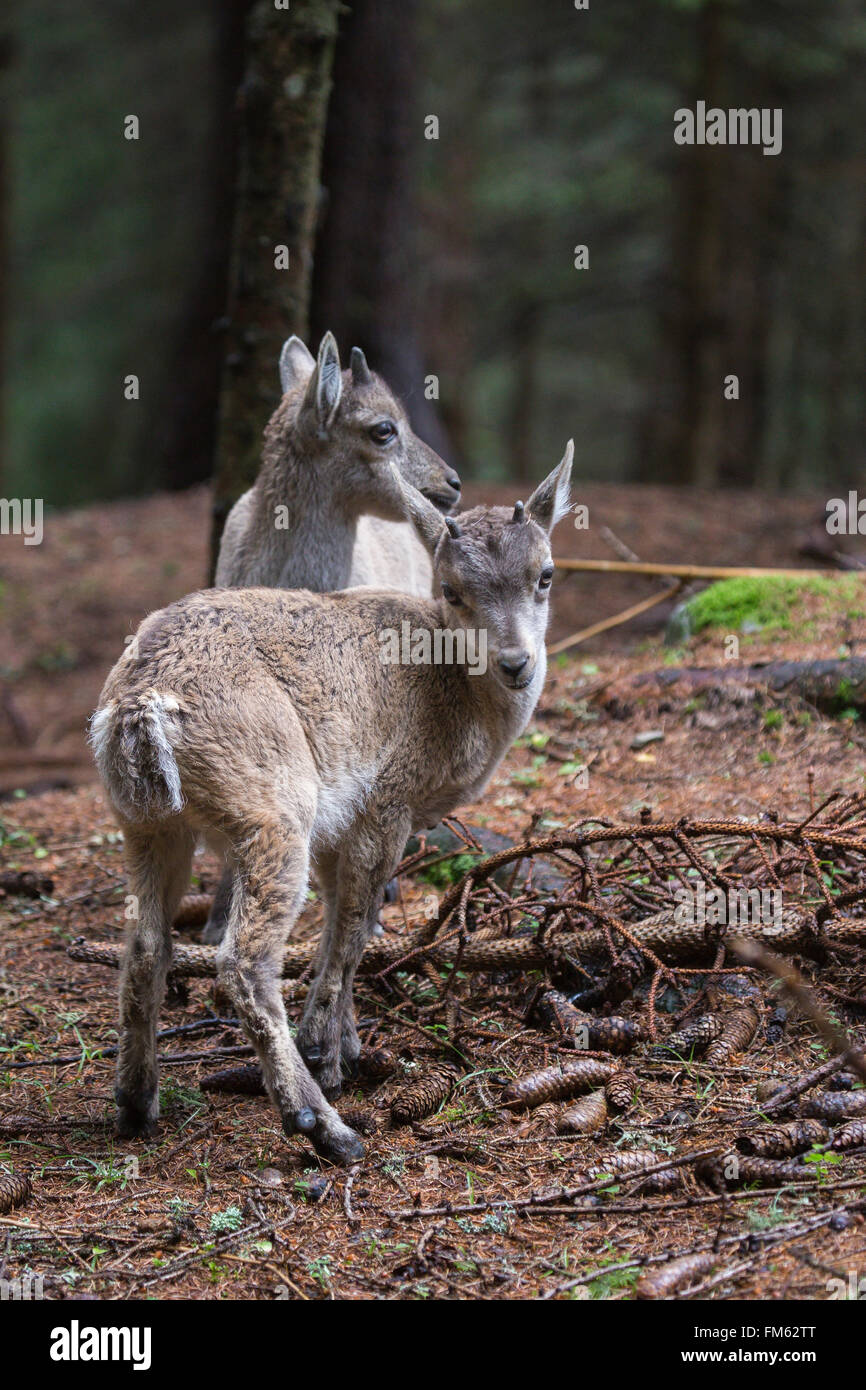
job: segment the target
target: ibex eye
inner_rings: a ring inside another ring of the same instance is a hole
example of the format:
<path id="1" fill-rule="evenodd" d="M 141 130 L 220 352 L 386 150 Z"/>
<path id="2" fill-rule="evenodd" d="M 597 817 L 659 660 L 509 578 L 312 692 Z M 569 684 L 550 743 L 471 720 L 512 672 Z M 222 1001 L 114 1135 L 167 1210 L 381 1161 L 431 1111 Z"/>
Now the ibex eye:
<path id="1" fill-rule="evenodd" d="M 459 606 L 463 603 L 460 597 L 448 584 L 443 584 L 442 588 L 443 596 L 447 602 L 455 606 Z"/>
<path id="2" fill-rule="evenodd" d="M 372 426 L 369 431 L 370 438 L 377 444 L 383 445 L 389 442 L 396 436 L 397 432 L 395 424 L 391 421 L 387 420 L 383 420 Z"/>
<path id="3" fill-rule="evenodd" d="M 542 590 L 550 589 L 554 572 L 553 566 L 542 571 L 538 581 L 538 588 Z"/>

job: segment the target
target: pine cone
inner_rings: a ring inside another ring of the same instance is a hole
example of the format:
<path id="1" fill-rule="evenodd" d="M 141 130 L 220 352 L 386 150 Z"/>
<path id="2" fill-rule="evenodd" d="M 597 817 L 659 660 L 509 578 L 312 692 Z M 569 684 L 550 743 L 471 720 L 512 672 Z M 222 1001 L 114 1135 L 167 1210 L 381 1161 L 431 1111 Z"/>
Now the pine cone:
<path id="1" fill-rule="evenodd" d="M 826 1120 L 831 1123 L 850 1118 L 859 1117 L 866 1113 L 866 1089 L 850 1092 L 825 1092 L 816 1094 L 801 1101 L 799 1108 L 799 1116 L 812 1117 Z"/>
<path id="2" fill-rule="evenodd" d="M 746 1005 L 733 1011 L 724 1017 L 724 1025 L 721 1034 L 708 1048 L 704 1060 L 707 1065 L 723 1065 L 728 1063 L 735 1055 L 746 1051 L 755 1035 L 759 1021 L 758 1010 L 752 1005 Z"/>
<path id="3" fill-rule="evenodd" d="M 585 1058 L 535 1072 L 514 1080 L 505 1087 L 502 1094 L 503 1104 L 533 1108 L 547 1101 L 564 1100 L 605 1083 L 617 1069 L 613 1063 L 593 1058 Z"/>
<path id="4" fill-rule="evenodd" d="M 652 1050 L 654 1056 L 688 1056 L 691 1051 L 703 1050 L 722 1035 L 724 1028 L 723 1016 L 712 1013 L 705 1013 L 688 1023 L 682 1028 L 673 1032 L 660 1044 Z"/>
<path id="5" fill-rule="evenodd" d="M 853 1148 L 866 1146 L 866 1120 L 852 1120 L 838 1130 L 833 1139 L 831 1147 L 834 1151 L 843 1151 Z"/>
<path id="6" fill-rule="evenodd" d="M 760 1105 L 768 1101 L 778 1092 L 784 1087 L 785 1083 L 777 1077 L 770 1077 L 761 1080 L 756 1084 L 755 1091 L 755 1100 Z"/>
<path id="7" fill-rule="evenodd" d="M 437 1110 L 453 1091 L 457 1078 L 457 1070 L 446 1064 L 438 1064 L 433 1066 L 421 1076 L 402 1089 L 391 1101 L 391 1122 L 399 1126 L 423 1119 Z"/>
<path id="8" fill-rule="evenodd" d="M 802 1119 L 777 1126 L 763 1127 L 743 1132 L 736 1137 L 736 1146 L 741 1153 L 771 1158 L 784 1158 L 806 1151 L 816 1144 L 826 1142 L 829 1136 L 826 1128 L 818 1119 Z"/>
<path id="9" fill-rule="evenodd" d="M 642 1037 L 642 1031 L 638 1023 L 620 1016 L 610 1015 L 610 1016 L 591 1019 L 589 1031 L 589 1044 L 592 1049 L 606 1050 L 616 1054 L 628 1053 Z"/>
<path id="10" fill-rule="evenodd" d="M 28 1200 L 32 1193 L 32 1186 L 30 1178 L 22 1173 L 16 1175 L 0 1176 L 0 1215 L 4 1215 Z"/>
<path id="11" fill-rule="evenodd" d="M 212 895 L 201 893 L 191 893 L 184 896 L 181 900 L 173 920 L 173 925 L 177 930 L 204 924 L 207 920 L 214 900 Z"/>
<path id="12" fill-rule="evenodd" d="M 719 1257 L 712 1252 L 703 1252 L 672 1260 L 655 1269 L 643 1273 L 636 1284 L 635 1291 L 637 1299 L 663 1299 L 674 1293 L 678 1288 L 691 1284 L 713 1269 Z"/>
<path id="13" fill-rule="evenodd" d="M 758 1181 L 763 1187 L 802 1179 L 806 1174 L 804 1167 L 796 1161 L 783 1162 L 773 1159 L 739 1154 L 733 1150 L 699 1162 L 695 1170 L 698 1176 L 719 1191 L 730 1185 Z"/>
<path id="14" fill-rule="evenodd" d="M 639 1175 L 643 1169 L 653 1167 L 662 1160 L 661 1156 L 652 1150 L 644 1149 L 636 1149 L 628 1151 L 614 1151 L 606 1159 L 595 1164 L 587 1170 L 585 1177 L 592 1180 L 608 1173 L 614 1177 L 634 1177 Z M 670 1168 L 649 1174 L 641 1183 L 638 1190 L 659 1192 L 671 1190 L 682 1185 L 683 1177 L 682 1168 Z"/>
<path id="15" fill-rule="evenodd" d="M 537 1001 L 534 1011 L 542 1025 L 565 1036 L 578 1038 L 581 1046 L 593 1050 L 605 1050 L 617 1053 L 627 1053 L 641 1037 L 640 1025 L 620 1016 L 596 1017 L 576 1009 L 565 996 L 558 991 L 551 989 L 545 991 Z"/>
<path id="16" fill-rule="evenodd" d="M 261 1069 L 256 1064 L 243 1067 L 224 1069 L 202 1078 L 198 1085 L 203 1092 L 251 1095 L 266 1095 L 266 1090 Z"/>
<path id="17" fill-rule="evenodd" d="M 607 1122 L 608 1110 L 606 1099 L 603 1091 L 597 1090 L 579 1100 L 561 1115 L 557 1127 L 559 1133 L 587 1134 L 594 1133 L 603 1128 Z"/>
<path id="18" fill-rule="evenodd" d="M 378 1048 L 362 1048 L 358 1062 L 359 1072 L 363 1077 L 373 1080 L 382 1080 L 392 1075 L 397 1069 L 398 1062 L 394 1053 L 385 1047 Z"/>
<path id="19" fill-rule="evenodd" d="M 609 1105 L 618 1110 L 627 1110 L 631 1105 L 638 1087 L 638 1080 L 634 1073 L 627 1070 L 621 1070 L 613 1075 L 605 1085 L 605 1094 Z"/>

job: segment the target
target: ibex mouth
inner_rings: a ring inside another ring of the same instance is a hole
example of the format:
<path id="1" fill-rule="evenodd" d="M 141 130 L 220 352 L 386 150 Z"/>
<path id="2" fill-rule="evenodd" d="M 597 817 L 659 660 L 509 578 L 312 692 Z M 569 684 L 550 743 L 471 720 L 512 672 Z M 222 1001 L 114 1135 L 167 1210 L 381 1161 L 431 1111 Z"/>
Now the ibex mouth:
<path id="1" fill-rule="evenodd" d="M 443 515 L 447 515 L 458 502 L 460 495 L 458 491 L 450 488 L 447 493 L 443 492 L 421 489 L 422 495 L 430 501 Z"/>

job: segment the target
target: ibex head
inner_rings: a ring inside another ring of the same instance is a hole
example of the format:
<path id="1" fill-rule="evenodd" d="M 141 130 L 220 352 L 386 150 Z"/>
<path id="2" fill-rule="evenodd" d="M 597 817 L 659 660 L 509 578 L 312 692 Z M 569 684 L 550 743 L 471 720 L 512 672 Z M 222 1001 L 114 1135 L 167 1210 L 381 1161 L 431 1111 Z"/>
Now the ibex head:
<path id="1" fill-rule="evenodd" d="M 425 496 L 440 514 L 448 512 L 459 500 L 460 480 L 455 471 L 413 433 L 404 409 L 382 378 L 370 370 L 363 352 L 355 346 L 351 352 L 349 369 L 343 372 L 334 335 L 329 332 L 322 339 L 316 360 L 298 337 L 289 338 L 281 351 L 279 366 L 284 402 L 273 418 L 271 428 L 278 429 L 288 425 L 297 433 L 305 457 L 333 487 L 336 494 L 351 498 L 357 509 L 392 521 L 405 520 L 405 512 L 391 469 L 392 462 L 401 477 Z M 286 396 L 294 408 L 286 412 Z"/>
<path id="2" fill-rule="evenodd" d="M 406 513 L 433 558 L 435 578 L 441 588 L 450 626 L 487 631 L 487 649 L 496 678 L 509 690 L 524 690 L 544 668 L 544 641 L 549 615 L 549 596 L 554 570 L 549 539 L 555 525 L 569 511 L 569 492 L 574 446 L 570 440 L 562 461 L 536 489 L 528 501 L 513 508 L 477 507 L 455 518 L 443 518 L 427 500 L 398 477 Z"/>

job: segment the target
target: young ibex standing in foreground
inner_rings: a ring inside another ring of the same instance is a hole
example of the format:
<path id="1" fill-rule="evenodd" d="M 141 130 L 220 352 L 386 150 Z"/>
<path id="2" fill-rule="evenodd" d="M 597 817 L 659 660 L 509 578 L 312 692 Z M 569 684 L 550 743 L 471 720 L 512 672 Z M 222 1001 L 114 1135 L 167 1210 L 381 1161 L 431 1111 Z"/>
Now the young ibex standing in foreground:
<path id="1" fill-rule="evenodd" d="M 107 680 L 91 730 L 99 770 L 124 831 L 130 890 L 138 902 L 122 974 L 117 1096 L 121 1134 L 145 1133 L 158 1118 L 155 1024 L 171 956 L 171 923 L 199 833 L 230 849 L 236 868 L 228 927 L 217 957 L 218 973 L 261 1060 L 265 1081 L 287 1134 L 306 1132 L 322 1156 L 355 1162 L 364 1150 L 324 1097 L 340 1091 L 341 1063 L 351 1068 L 360 1053 L 352 1002 L 353 975 L 377 916 L 383 886 L 393 873 L 409 834 L 480 795 L 505 753 L 532 716 L 544 681 L 548 596 L 553 570 L 548 534 L 567 509 L 573 445 L 564 458 L 523 508 L 476 508 L 447 523 L 433 505 L 393 474 L 407 514 L 431 556 L 443 598 L 431 600 L 365 589 L 326 595 L 270 589 L 205 591 L 149 616 Z M 313 1080 L 292 1040 L 280 991 L 282 949 L 304 900 L 311 867 L 323 892 L 327 912 L 317 967 L 298 1034 L 298 1048 L 319 1080 Z M 383 660 L 383 638 L 406 625 L 426 635 L 484 633 L 488 660 L 483 671 L 456 664 L 392 664 Z"/>
<path id="2" fill-rule="evenodd" d="M 454 470 L 412 432 L 403 408 L 380 377 L 371 372 L 361 349 L 352 348 L 349 370 L 343 374 L 334 336 L 327 332 L 321 342 L 317 361 L 297 336 L 286 340 L 278 362 L 283 398 L 266 427 L 262 469 L 253 487 L 239 499 L 226 519 L 214 581 L 221 587 L 265 586 L 326 592 L 366 585 L 429 597 L 433 589 L 430 557 L 408 521 L 390 463 L 394 463 L 403 477 L 445 513 L 459 500 L 460 480 Z M 202 939 L 217 944 L 225 932 L 233 872 L 229 866 L 222 878 Z"/>

